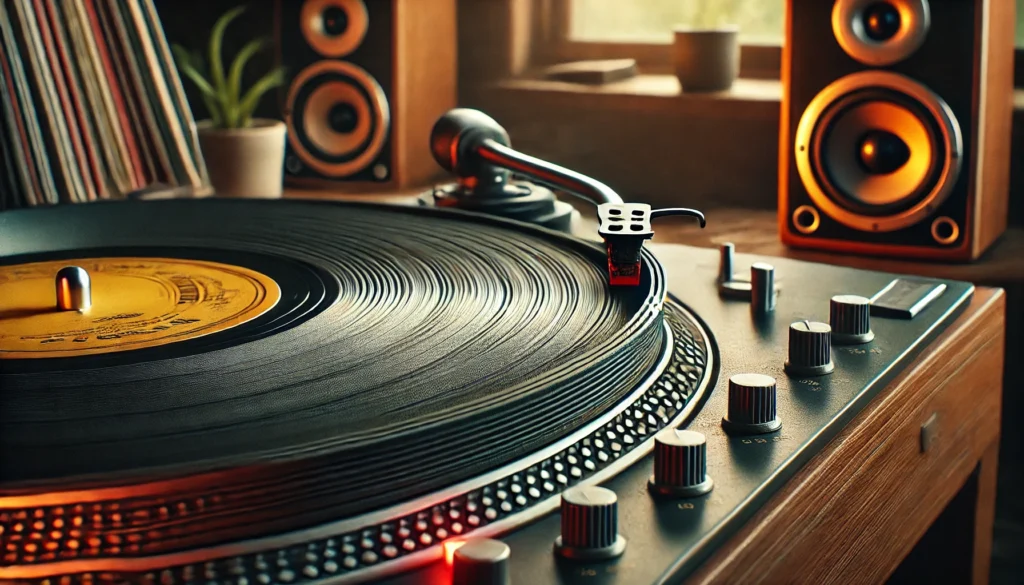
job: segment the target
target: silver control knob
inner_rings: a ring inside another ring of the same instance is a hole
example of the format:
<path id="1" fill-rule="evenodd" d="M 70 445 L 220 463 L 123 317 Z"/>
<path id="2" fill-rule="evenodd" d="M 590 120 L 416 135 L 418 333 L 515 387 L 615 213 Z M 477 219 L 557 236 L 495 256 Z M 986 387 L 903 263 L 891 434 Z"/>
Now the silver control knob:
<path id="1" fill-rule="evenodd" d="M 654 462 L 654 473 L 649 482 L 650 490 L 659 495 L 677 497 L 693 497 L 708 493 L 713 488 L 713 480 L 707 475 L 706 438 L 701 432 L 668 428 L 655 435 Z"/>
<path id="2" fill-rule="evenodd" d="M 871 329 L 870 320 L 870 300 L 862 296 L 850 295 L 840 295 L 830 298 L 830 325 L 832 330 L 831 337 L 833 343 L 844 345 L 852 345 L 868 343 L 874 339 L 874 334 Z"/>

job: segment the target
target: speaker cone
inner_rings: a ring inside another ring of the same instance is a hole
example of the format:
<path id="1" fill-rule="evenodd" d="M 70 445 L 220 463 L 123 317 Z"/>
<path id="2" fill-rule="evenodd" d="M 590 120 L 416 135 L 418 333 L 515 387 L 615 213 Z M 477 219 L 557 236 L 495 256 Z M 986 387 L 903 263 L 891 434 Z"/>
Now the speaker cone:
<path id="1" fill-rule="evenodd" d="M 813 99 L 798 123 L 795 145 L 796 164 L 805 189 L 818 208 L 840 223 L 864 231 L 890 231 L 903 228 L 923 220 L 949 196 L 959 174 L 962 156 L 962 140 L 958 123 L 948 105 L 922 85 L 898 74 L 872 71 L 846 76 L 828 86 Z"/>
<path id="2" fill-rule="evenodd" d="M 339 61 L 320 61 L 303 70 L 292 83 L 286 103 L 286 121 L 288 125 L 288 140 L 300 160 L 323 175 L 334 177 L 348 176 L 365 169 L 380 155 L 390 125 L 390 113 L 386 97 L 381 87 L 367 72 L 350 63 Z"/>
<path id="3" fill-rule="evenodd" d="M 927 35 L 930 25 L 930 10 L 928 0 L 836 0 L 832 14 L 833 34 L 844 51 L 859 62 L 871 66 L 886 66 L 905 59 L 919 48 Z"/>
<path id="4" fill-rule="evenodd" d="M 336 58 L 342 57 L 352 52 L 362 43 L 368 29 L 368 15 L 366 7 L 362 0 L 306 0 L 300 14 L 300 27 L 303 35 L 309 45 L 322 56 Z"/>

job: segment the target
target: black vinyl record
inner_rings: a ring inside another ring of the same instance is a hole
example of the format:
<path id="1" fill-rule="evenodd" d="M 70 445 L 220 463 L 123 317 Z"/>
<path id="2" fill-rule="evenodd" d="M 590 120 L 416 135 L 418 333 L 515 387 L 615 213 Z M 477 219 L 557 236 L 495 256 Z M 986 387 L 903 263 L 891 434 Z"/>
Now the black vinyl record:
<path id="1" fill-rule="evenodd" d="M 522 224 L 453 211 L 346 203 L 210 199 L 105 203 L 7 212 L 0 217 L 0 267 L 34 261 L 129 256 L 200 259 L 241 266 L 272 278 L 281 287 L 281 299 L 274 309 L 240 326 L 202 337 L 145 349 L 57 359 L 0 359 L 0 494 L 165 482 L 178 494 L 232 494 L 221 502 L 270 533 L 376 509 L 465 480 L 551 443 L 621 401 L 654 367 L 665 346 L 661 307 L 665 296 L 663 275 L 653 256 L 645 254 L 640 287 L 609 287 L 603 250 L 597 245 Z M 251 529 L 227 521 L 190 537 L 195 544 L 253 535 Z"/>

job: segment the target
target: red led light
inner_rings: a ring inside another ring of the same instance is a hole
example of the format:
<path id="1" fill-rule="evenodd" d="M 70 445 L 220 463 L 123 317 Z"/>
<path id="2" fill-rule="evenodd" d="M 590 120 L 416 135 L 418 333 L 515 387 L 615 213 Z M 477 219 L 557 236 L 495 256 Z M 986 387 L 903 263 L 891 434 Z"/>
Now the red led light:
<path id="1" fill-rule="evenodd" d="M 445 560 L 448 565 L 452 566 L 455 552 L 466 542 L 462 540 L 448 540 L 443 543 L 443 547 Z"/>

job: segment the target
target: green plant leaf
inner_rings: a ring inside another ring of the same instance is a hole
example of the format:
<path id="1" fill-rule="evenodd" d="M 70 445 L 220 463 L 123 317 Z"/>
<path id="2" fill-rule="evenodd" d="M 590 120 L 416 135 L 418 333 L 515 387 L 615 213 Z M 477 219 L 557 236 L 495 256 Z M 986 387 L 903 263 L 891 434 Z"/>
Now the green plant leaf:
<path id="1" fill-rule="evenodd" d="M 238 106 L 239 112 L 238 127 L 244 127 L 248 125 L 254 111 L 263 95 L 268 91 L 285 83 L 285 70 L 282 68 L 278 68 L 265 75 L 260 79 L 248 90 Z"/>
<path id="2" fill-rule="evenodd" d="M 206 78 L 207 74 L 203 57 L 200 51 L 196 50 L 189 53 L 189 63 L 195 70 Z"/>
<path id="3" fill-rule="evenodd" d="M 236 103 L 232 103 L 224 106 L 223 113 L 222 127 L 230 129 L 245 127 L 240 121 L 240 106 Z"/>
<path id="4" fill-rule="evenodd" d="M 189 65 L 182 65 L 178 67 L 197 87 L 204 95 L 216 100 L 218 99 L 218 94 L 207 80 L 197 71 Z"/>
<path id="5" fill-rule="evenodd" d="M 245 11 L 245 6 L 239 6 L 221 15 L 216 22 L 211 32 L 208 58 L 211 84 L 218 94 L 218 101 L 226 106 L 229 102 L 229 96 L 226 90 L 222 54 L 223 37 L 227 26 Z"/>
<path id="6" fill-rule="evenodd" d="M 232 102 L 237 102 L 241 94 L 241 81 L 244 68 L 250 58 L 262 49 L 268 41 L 267 39 L 256 39 L 246 44 L 233 61 L 230 70 L 227 83 L 228 89 L 228 93 Z"/>
<path id="7" fill-rule="evenodd" d="M 172 44 L 171 49 L 177 63 L 179 67 L 184 66 L 191 66 L 191 56 L 187 49 L 180 45 L 176 44 Z"/>
<path id="8" fill-rule="evenodd" d="M 202 65 L 202 59 L 198 52 L 192 53 L 180 45 L 174 44 L 171 48 L 179 70 L 195 83 L 200 90 L 200 95 L 209 115 L 210 119 L 215 126 L 221 126 L 223 119 L 220 105 L 213 89 L 203 76 Z"/>

